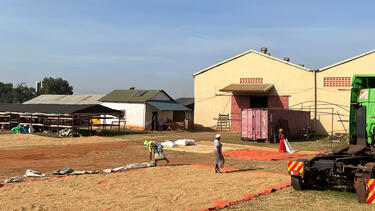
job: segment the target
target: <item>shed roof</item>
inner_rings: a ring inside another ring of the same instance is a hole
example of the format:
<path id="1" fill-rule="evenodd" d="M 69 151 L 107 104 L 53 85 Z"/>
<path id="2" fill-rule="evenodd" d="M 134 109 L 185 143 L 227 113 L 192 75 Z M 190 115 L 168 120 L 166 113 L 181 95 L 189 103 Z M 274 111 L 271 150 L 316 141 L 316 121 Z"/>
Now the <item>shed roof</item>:
<path id="1" fill-rule="evenodd" d="M 257 93 L 265 93 L 274 88 L 274 85 L 272 84 L 231 84 L 221 89 L 220 90 L 220 91 L 227 92 L 238 92 Z"/>
<path id="2" fill-rule="evenodd" d="M 104 106 L 95 104 L 96 105 L 71 105 L 63 104 L 65 105 L 57 104 L 0 104 L 0 112 L 5 113 L 26 113 L 31 114 L 35 113 L 48 115 L 49 114 L 69 115 L 76 114 L 98 114 L 96 115 L 104 114 L 108 114 L 116 116 L 122 116 L 122 112 L 117 110 L 112 109 Z"/>
<path id="3" fill-rule="evenodd" d="M 319 69 L 319 71 L 324 71 L 328 69 L 333 68 L 333 67 L 341 65 L 346 63 L 360 58 L 366 56 L 375 52 L 375 49 L 373 49 L 373 50 L 366 52 L 350 58 L 340 61 L 336 63 Z"/>
<path id="4" fill-rule="evenodd" d="M 172 101 L 167 102 L 153 101 L 148 101 L 147 104 L 149 104 L 153 106 L 159 110 L 164 111 L 189 111 L 190 109 L 176 102 Z"/>
<path id="5" fill-rule="evenodd" d="M 96 104 L 100 104 L 99 99 L 103 97 L 105 95 L 53 95 L 48 94 L 44 95 L 41 95 L 25 102 L 22 104 L 90 104 L 88 105 Z"/>
<path id="6" fill-rule="evenodd" d="M 176 103 L 177 102 L 185 106 L 189 106 L 188 105 L 194 104 L 194 98 L 178 98 L 180 99 L 176 99 Z"/>
<path id="7" fill-rule="evenodd" d="M 171 100 L 173 100 L 173 99 L 169 97 L 163 90 L 134 90 L 128 89 L 130 90 L 114 90 L 108 94 L 103 97 L 99 99 L 99 101 L 106 102 L 126 102 L 143 103 L 151 99 L 161 92 L 162 92 L 168 96 Z"/>
<path id="8" fill-rule="evenodd" d="M 235 56 L 211 66 L 193 74 L 193 77 L 219 66 L 236 59 L 246 55 L 250 53 L 255 53 L 255 54 L 263 56 L 270 59 L 278 61 L 285 64 L 290 65 L 303 70 L 307 71 L 311 71 L 311 70 L 305 67 L 289 62 L 283 60 L 266 54 L 250 49 L 250 50 Z"/>

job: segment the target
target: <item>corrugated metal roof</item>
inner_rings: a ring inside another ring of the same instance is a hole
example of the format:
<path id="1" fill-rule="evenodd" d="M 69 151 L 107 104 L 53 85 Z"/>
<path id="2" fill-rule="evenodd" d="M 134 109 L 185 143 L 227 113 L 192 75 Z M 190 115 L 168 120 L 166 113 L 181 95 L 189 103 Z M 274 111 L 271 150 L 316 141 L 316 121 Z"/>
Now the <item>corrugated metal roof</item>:
<path id="1" fill-rule="evenodd" d="M 65 105 L 59 104 L 0 104 L 0 112 L 29 113 L 52 114 L 59 114 L 63 115 L 80 114 L 109 114 L 117 116 L 122 116 L 122 112 L 117 110 L 112 109 L 98 104 L 92 105 L 73 105 L 63 104 Z"/>
<path id="2" fill-rule="evenodd" d="M 261 93 L 265 93 L 274 88 L 274 85 L 272 84 L 231 84 L 221 89 L 220 90 L 220 91 L 227 92 L 244 92 Z"/>
<path id="3" fill-rule="evenodd" d="M 180 99 L 176 99 L 176 103 L 177 102 L 185 106 L 189 106 L 188 105 L 194 104 L 194 98 L 178 98 Z"/>
<path id="4" fill-rule="evenodd" d="M 99 99 L 105 96 L 103 95 L 41 95 L 39 96 L 34 98 L 30 100 L 23 103 L 24 104 L 79 104 L 77 105 L 86 104 L 90 104 L 88 105 L 96 104 L 100 104 Z"/>
<path id="5" fill-rule="evenodd" d="M 162 90 L 113 90 L 113 91 L 106 95 L 100 99 L 99 100 L 103 102 L 126 102 L 143 103 L 150 99 L 154 97 L 161 92 L 165 93 L 169 98 L 169 96 Z M 144 95 L 139 96 L 135 96 L 140 93 Z M 141 93 L 141 91 L 145 91 L 145 94 Z"/>
<path id="6" fill-rule="evenodd" d="M 331 65 L 324 67 L 319 69 L 319 71 L 324 71 L 333 67 L 346 63 L 359 58 L 366 56 L 375 52 L 375 48 L 374 50 L 369 51 L 359 55 L 346 59 Z"/>
<path id="7" fill-rule="evenodd" d="M 216 67 L 224 64 L 231 61 L 241 57 L 250 53 L 254 53 L 265 57 L 271 59 L 281 62 L 285 64 L 293 66 L 306 71 L 311 71 L 311 70 L 305 67 L 289 62 L 283 60 L 266 54 L 250 49 L 250 50 L 235 56 L 211 66 L 202 70 L 198 72 L 193 74 L 193 78 L 194 77 L 198 75 Z"/>
<path id="8" fill-rule="evenodd" d="M 147 104 L 149 104 L 162 111 L 189 111 L 190 109 L 176 102 L 172 101 L 167 102 L 153 101 L 148 101 Z"/>

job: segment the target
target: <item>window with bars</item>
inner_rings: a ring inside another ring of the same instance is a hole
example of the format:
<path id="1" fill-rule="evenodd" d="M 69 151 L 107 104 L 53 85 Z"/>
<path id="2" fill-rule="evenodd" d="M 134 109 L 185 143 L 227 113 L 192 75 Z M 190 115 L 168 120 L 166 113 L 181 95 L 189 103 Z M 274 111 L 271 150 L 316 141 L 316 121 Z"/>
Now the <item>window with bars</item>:
<path id="1" fill-rule="evenodd" d="M 247 83 L 258 84 L 262 84 L 263 82 L 263 78 L 240 78 L 240 83 Z"/>
<path id="2" fill-rule="evenodd" d="M 350 87 L 351 85 L 351 77 L 324 77 L 323 87 Z"/>

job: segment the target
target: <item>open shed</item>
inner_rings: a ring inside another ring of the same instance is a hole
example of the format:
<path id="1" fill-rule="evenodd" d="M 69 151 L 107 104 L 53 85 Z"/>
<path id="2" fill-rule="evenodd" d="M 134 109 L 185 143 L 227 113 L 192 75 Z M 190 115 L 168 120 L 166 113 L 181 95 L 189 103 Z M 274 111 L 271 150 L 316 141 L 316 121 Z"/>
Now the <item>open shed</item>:
<path id="1" fill-rule="evenodd" d="M 120 128 L 119 119 L 117 122 L 112 120 L 111 124 L 106 124 L 106 119 L 111 118 L 111 119 L 115 118 L 120 119 L 123 115 L 121 111 L 116 110 L 100 105 L 75 105 L 43 104 L 0 104 L 0 124 L 1 128 L 7 128 L 9 129 L 20 124 L 24 125 L 31 126 L 37 131 L 41 132 L 46 130 L 53 131 L 59 131 L 60 129 L 69 128 L 73 130 L 86 129 L 92 131 L 93 127 L 106 129 L 108 126 Z M 102 122 L 92 120 L 102 119 L 103 123 L 94 124 L 93 122 Z"/>

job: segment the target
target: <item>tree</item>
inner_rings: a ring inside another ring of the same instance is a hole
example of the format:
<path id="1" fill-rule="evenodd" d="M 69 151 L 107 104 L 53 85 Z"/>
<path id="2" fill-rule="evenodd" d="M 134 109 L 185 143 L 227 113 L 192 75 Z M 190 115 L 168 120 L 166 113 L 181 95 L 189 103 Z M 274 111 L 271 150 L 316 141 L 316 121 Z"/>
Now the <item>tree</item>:
<path id="1" fill-rule="evenodd" d="M 5 84 L 0 82 L 0 103 L 22 103 L 35 97 L 36 97 L 35 89 L 31 87 L 27 87 L 25 83 L 23 82 L 19 84 L 14 88 L 12 83 L 7 83 Z"/>
<path id="2" fill-rule="evenodd" d="M 73 93 L 73 87 L 69 85 L 68 81 L 64 80 L 61 78 L 55 78 L 57 79 L 50 77 L 45 77 L 42 82 L 42 86 L 40 90 L 39 94 L 63 94 L 72 95 Z"/>
<path id="3" fill-rule="evenodd" d="M 12 103 L 13 97 L 13 92 L 12 94 L 13 88 L 13 84 L 11 83 L 5 83 L 5 84 L 0 82 L 0 103 Z"/>
<path id="4" fill-rule="evenodd" d="M 13 103 L 22 103 L 33 98 L 37 95 L 35 91 L 35 88 L 31 87 L 27 87 L 25 83 L 24 82 L 20 84 L 18 84 L 16 88 L 13 88 Z"/>

